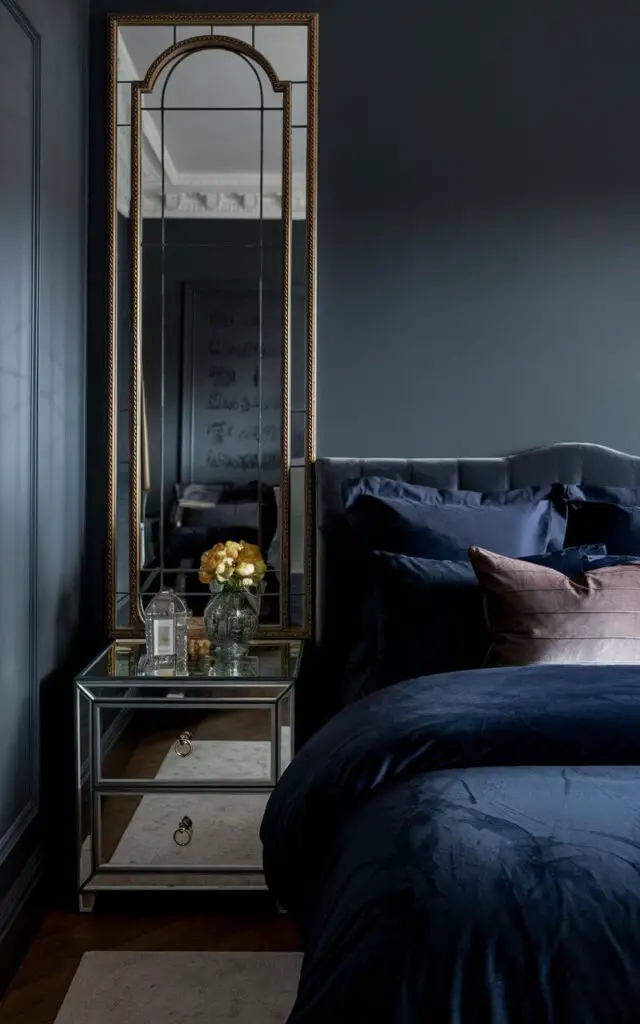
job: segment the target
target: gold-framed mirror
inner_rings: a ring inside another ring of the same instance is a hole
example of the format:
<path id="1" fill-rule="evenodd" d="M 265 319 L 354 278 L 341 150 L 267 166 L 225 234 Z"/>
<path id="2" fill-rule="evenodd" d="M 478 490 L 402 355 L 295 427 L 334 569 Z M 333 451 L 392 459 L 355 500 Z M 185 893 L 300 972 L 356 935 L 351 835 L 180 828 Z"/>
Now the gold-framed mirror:
<path id="1" fill-rule="evenodd" d="M 190 610 L 192 632 L 200 632 L 209 588 L 198 577 L 201 552 L 226 539 L 258 544 L 267 564 L 259 632 L 265 636 L 309 636 L 312 622 L 312 469 L 315 453 L 316 206 L 318 15 L 286 14 L 115 15 L 109 18 L 108 321 L 109 389 L 107 587 L 108 628 L 112 636 L 142 636 L 146 603 L 162 588 L 180 592 Z"/>

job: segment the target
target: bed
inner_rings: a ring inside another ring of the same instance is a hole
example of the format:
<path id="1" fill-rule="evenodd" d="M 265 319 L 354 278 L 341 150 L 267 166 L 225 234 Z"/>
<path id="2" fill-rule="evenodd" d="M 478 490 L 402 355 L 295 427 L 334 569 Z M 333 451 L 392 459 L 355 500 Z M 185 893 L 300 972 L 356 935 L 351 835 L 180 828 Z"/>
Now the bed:
<path id="1" fill-rule="evenodd" d="M 305 948 L 300 986 L 289 1024 L 361 1020 L 378 1024 L 629 1024 L 640 1017 L 640 661 L 626 654 L 616 664 L 542 664 L 477 668 L 401 680 L 353 701 L 339 659 L 345 656 L 344 635 L 352 594 L 344 594 L 345 547 L 343 481 L 360 477 L 384 477 L 432 487 L 489 492 L 562 483 L 566 488 L 639 490 L 640 459 L 590 444 L 560 444 L 500 459 L 387 461 L 322 459 L 317 466 L 317 655 L 325 688 L 321 716 L 328 721 L 305 742 L 270 799 L 261 830 L 267 881 L 278 900 L 299 922 Z M 540 578 L 543 592 L 551 570 L 539 560 L 521 569 L 527 581 Z M 627 580 L 624 601 L 636 588 L 640 566 L 632 558 L 620 577 Z M 597 579 L 618 580 L 622 554 L 614 554 Z"/>

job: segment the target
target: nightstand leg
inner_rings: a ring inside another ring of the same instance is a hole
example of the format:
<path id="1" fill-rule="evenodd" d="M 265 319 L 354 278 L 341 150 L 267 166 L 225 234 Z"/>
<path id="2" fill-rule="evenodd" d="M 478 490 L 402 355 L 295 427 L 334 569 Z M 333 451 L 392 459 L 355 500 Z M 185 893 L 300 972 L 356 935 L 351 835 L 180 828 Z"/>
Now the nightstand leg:
<path id="1" fill-rule="evenodd" d="M 92 913 L 95 906 L 95 894 L 91 893 L 79 893 L 79 913 Z"/>

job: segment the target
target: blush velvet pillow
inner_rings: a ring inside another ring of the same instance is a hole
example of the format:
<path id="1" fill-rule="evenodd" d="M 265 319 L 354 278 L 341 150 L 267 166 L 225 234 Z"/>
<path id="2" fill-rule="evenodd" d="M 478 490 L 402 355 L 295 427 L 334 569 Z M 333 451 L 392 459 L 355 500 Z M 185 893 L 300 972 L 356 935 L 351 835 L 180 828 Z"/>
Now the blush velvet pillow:
<path id="1" fill-rule="evenodd" d="M 484 592 L 486 617 L 491 634 L 491 643 L 484 667 L 542 664 L 640 664 L 640 561 L 616 559 L 617 564 L 592 569 L 570 578 L 550 567 L 527 563 L 473 547 L 469 553 L 470 560 Z"/>

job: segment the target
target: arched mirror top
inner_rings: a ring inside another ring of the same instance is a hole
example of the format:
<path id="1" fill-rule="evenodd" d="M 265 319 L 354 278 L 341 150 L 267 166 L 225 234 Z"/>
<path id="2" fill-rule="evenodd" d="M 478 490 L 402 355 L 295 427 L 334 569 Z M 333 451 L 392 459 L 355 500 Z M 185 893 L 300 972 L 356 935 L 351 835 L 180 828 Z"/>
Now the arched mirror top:
<path id="1" fill-rule="evenodd" d="M 162 72 L 166 70 L 165 88 L 171 74 L 181 62 L 196 53 L 211 50 L 220 50 L 239 55 L 256 64 L 264 71 L 275 93 L 283 93 L 289 83 L 280 80 L 269 60 L 253 46 L 241 40 L 222 35 L 202 35 L 176 42 L 159 55 L 148 70 L 143 80 L 138 84 L 133 85 L 143 93 L 149 93 L 153 91 Z"/>

